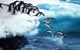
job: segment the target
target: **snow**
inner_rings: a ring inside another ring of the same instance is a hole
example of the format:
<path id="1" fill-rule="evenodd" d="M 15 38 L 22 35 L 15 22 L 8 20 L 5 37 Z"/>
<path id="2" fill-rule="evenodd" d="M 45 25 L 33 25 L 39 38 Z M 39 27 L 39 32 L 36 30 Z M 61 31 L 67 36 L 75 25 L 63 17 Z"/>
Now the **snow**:
<path id="1" fill-rule="evenodd" d="M 5 38 L 10 35 L 14 36 L 18 35 L 22 36 L 20 35 L 36 35 L 38 32 L 37 26 L 38 27 L 40 23 L 39 24 L 39 20 L 37 16 L 33 16 L 23 13 L 19 13 L 21 12 L 16 13 L 16 15 L 12 15 L 12 13 L 11 12 L 7 12 L 8 10 L 9 9 L 5 6 L 3 6 L 3 9 L 0 9 L 0 38 Z"/>

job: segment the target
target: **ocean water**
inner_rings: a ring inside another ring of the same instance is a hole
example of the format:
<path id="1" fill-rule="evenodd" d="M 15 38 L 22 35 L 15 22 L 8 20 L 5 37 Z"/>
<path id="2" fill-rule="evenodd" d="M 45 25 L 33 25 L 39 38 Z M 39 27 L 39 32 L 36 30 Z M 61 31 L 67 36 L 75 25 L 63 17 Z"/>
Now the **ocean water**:
<path id="1" fill-rule="evenodd" d="M 26 45 L 20 49 L 19 50 L 80 50 L 80 4 L 79 3 L 80 3 L 80 0 L 69 0 L 69 1 L 62 0 L 60 1 L 60 0 L 58 0 L 59 2 L 55 2 L 55 1 L 51 2 L 52 0 L 50 1 L 50 0 L 46 0 L 45 3 L 42 3 L 41 4 L 40 3 L 39 4 L 37 3 L 37 5 L 36 6 L 46 15 L 46 17 L 43 17 L 41 15 L 40 24 L 38 28 L 39 30 L 38 34 L 34 36 L 31 35 L 31 36 L 25 36 L 29 40 L 30 44 L 29 45 Z M 44 25 L 44 20 L 43 19 L 48 17 L 55 18 L 56 20 L 50 22 L 51 25 L 53 25 L 52 29 L 54 32 L 61 31 L 64 33 L 64 37 L 52 37 L 52 34 L 50 34 L 46 32 L 49 29 Z M 30 2 L 33 3 L 33 1 L 30 0 L 30 1 L 28 0 Z M 36 1 L 34 2 L 36 4 L 36 2 L 38 2 L 38 1 Z M 48 1 L 50 2 L 48 3 Z M 64 1 L 62 2 L 62 1 Z M 26 1 L 27 1 L 27 0 Z"/>
<path id="2" fill-rule="evenodd" d="M 48 11 L 49 11 L 52 13 L 45 16 L 56 18 L 54 19 L 57 19 L 53 21 L 49 24 L 53 25 L 53 31 L 55 32 L 59 31 L 63 31 L 64 33 L 64 37 L 62 38 L 58 37 L 58 38 L 53 38 L 50 36 L 52 35 L 45 32 L 49 29 L 45 27 L 47 26 L 44 25 L 42 19 L 39 27 L 39 31 L 38 35 L 35 36 L 31 38 L 32 37 L 28 37 L 30 40 L 31 44 L 27 46 L 26 45 L 23 49 L 22 47 L 21 50 L 27 50 L 25 49 L 36 50 L 80 50 L 80 39 L 79 41 L 80 37 L 80 15 L 75 14 L 75 13 L 79 13 L 80 11 L 80 9 L 75 9 L 78 8 L 80 5 L 79 6 L 80 1 L 78 0 L 70 0 L 72 1 L 68 2 L 69 4 L 73 4 L 70 6 L 73 7 L 77 7 L 75 8 L 74 9 L 73 8 L 69 9 L 68 8 L 70 7 L 65 8 L 65 6 L 63 6 L 63 8 L 58 7 L 59 5 L 58 6 L 54 5 L 44 4 L 37 5 L 40 9 L 44 9 L 46 13 Z M 75 6 L 76 3 L 78 6 L 78 7 Z M 65 0 L 65 3 L 68 3 L 66 1 Z M 58 39 L 58 43 L 56 40 Z M 63 12 L 64 13 L 61 12 L 62 10 Z M 56 14 L 53 13 L 54 11 L 55 13 Z M 62 45 L 59 44 L 62 43 Z M 67 6 L 69 6 L 68 4 Z M 73 9 L 73 10 L 72 10 L 70 9 Z M 50 9 L 51 8 L 53 9 Z M 67 12 L 68 11 L 70 12 Z M 62 14 L 59 14 L 60 13 Z"/>
<path id="3" fill-rule="evenodd" d="M 30 44 L 25 46 L 25 47 L 21 48 L 21 50 L 28 50 L 29 49 L 29 50 L 80 50 L 80 40 L 79 40 L 80 38 L 65 38 L 63 39 L 63 45 L 56 45 L 55 42 L 49 38 L 48 40 L 47 37 L 38 36 L 38 37 L 36 37 L 31 40 L 30 40 Z M 57 39 L 56 37 L 55 39 Z M 59 39 L 58 40 L 59 40 Z M 56 41 L 57 42 L 57 41 Z M 60 41 L 59 42 L 60 42 Z"/>

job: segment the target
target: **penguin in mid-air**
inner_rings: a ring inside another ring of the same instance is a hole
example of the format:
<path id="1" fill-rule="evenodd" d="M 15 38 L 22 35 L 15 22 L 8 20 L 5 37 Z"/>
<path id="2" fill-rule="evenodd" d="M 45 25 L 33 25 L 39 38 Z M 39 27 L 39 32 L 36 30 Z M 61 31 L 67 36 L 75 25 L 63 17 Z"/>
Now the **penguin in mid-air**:
<path id="1" fill-rule="evenodd" d="M 0 8 L 2 8 L 3 10 L 2 3 L 0 3 L 0 4 Z"/>
<path id="2" fill-rule="evenodd" d="M 15 6 L 17 2 L 18 2 L 20 1 L 15 1 L 11 3 L 10 3 L 8 8 L 8 12 L 12 11 L 12 10 Z"/>
<path id="3" fill-rule="evenodd" d="M 45 16 L 43 12 L 38 12 L 35 16 L 41 15 Z"/>

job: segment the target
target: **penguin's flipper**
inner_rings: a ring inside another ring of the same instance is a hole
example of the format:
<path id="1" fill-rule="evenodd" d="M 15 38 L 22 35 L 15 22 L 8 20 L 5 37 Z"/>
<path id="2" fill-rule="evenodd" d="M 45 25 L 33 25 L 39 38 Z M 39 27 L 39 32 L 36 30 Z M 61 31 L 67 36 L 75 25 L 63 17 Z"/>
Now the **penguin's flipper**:
<path id="1" fill-rule="evenodd" d="M 44 16 L 46 15 L 42 12 L 38 12 L 41 13 L 39 14 Z"/>

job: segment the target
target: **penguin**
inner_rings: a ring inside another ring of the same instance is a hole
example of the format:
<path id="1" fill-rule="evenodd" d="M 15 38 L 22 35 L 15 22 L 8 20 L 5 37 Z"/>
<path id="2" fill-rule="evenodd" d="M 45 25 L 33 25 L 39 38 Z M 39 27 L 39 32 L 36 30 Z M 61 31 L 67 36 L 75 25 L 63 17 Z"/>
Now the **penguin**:
<path id="1" fill-rule="evenodd" d="M 29 15 L 32 9 L 32 6 L 28 7 L 27 15 L 28 13 Z"/>
<path id="2" fill-rule="evenodd" d="M 11 3 L 8 8 L 8 12 L 12 11 Z"/>
<path id="3" fill-rule="evenodd" d="M 65 37 L 64 32 L 60 31 L 57 31 L 57 32 L 56 36 L 59 37 Z"/>
<path id="4" fill-rule="evenodd" d="M 17 10 L 18 12 L 17 8 L 17 4 L 13 9 L 12 15 L 16 13 Z"/>
<path id="5" fill-rule="evenodd" d="M 38 7 L 34 6 L 33 7 L 33 13 L 36 11 L 40 12 L 39 11 Z"/>
<path id="6" fill-rule="evenodd" d="M 33 5 L 34 4 L 28 3 L 24 3 L 27 5 L 25 6 L 24 7 L 26 14 L 30 8 L 31 9 Z"/>
<path id="7" fill-rule="evenodd" d="M 45 18 L 47 19 L 43 19 L 48 21 L 57 20 L 55 18 Z"/>
<path id="8" fill-rule="evenodd" d="M 57 19 L 53 18 L 49 18 L 51 17 L 44 19 L 44 24 L 46 24 L 47 27 L 51 29 L 53 28 L 53 25 L 48 26 L 47 25 L 49 25 L 50 22 Z"/>
<path id="9" fill-rule="evenodd" d="M 22 13 L 27 12 L 27 10 L 32 8 L 33 4 L 29 3 L 25 3 L 22 9 Z"/>
<path id="10" fill-rule="evenodd" d="M 8 8 L 8 12 L 12 11 L 12 8 L 14 8 L 17 2 L 20 2 L 18 1 L 13 1 L 15 2 L 10 3 Z"/>
<path id="11" fill-rule="evenodd" d="M 22 4 L 24 6 L 25 5 L 24 1 L 20 1 L 20 3 L 16 6 L 18 7 L 18 11 L 22 10 L 21 9 Z"/>
<path id="12" fill-rule="evenodd" d="M 29 3 L 27 3 L 28 8 L 29 6 L 33 6 L 33 4 Z"/>
<path id="13" fill-rule="evenodd" d="M 13 13 L 11 14 L 15 14 L 17 10 L 18 11 L 21 11 L 21 9 L 22 8 L 22 11 L 23 11 L 25 10 L 23 8 L 24 7 L 25 9 L 26 4 L 22 1 L 20 1 L 20 3 L 16 5 L 13 9 Z M 23 5 L 23 7 L 22 7 L 21 6 Z"/>
<path id="14" fill-rule="evenodd" d="M 27 10 L 28 9 L 26 4 L 27 4 L 26 2 L 24 6 L 23 4 L 22 11 L 22 13 L 26 12 Z"/>
<path id="15" fill-rule="evenodd" d="M 15 1 L 12 3 L 13 7 L 15 7 L 17 3 L 18 2 L 19 4 L 19 1 Z"/>
<path id="16" fill-rule="evenodd" d="M 2 3 L 0 3 L 0 4 L 0 8 L 2 8 L 3 10 Z"/>
<path id="17" fill-rule="evenodd" d="M 37 7 L 35 6 L 31 6 L 31 8 L 29 8 L 27 14 L 30 14 L 31 11 L 33 11 L 33 14 L 36 10 L 39 11 Z"/>
<path id="18" fill-rule="evenodd" d="M 45 16 L 44 13 L 40 12 L 38 12 L 35 16 L 41 15 Z"/>

